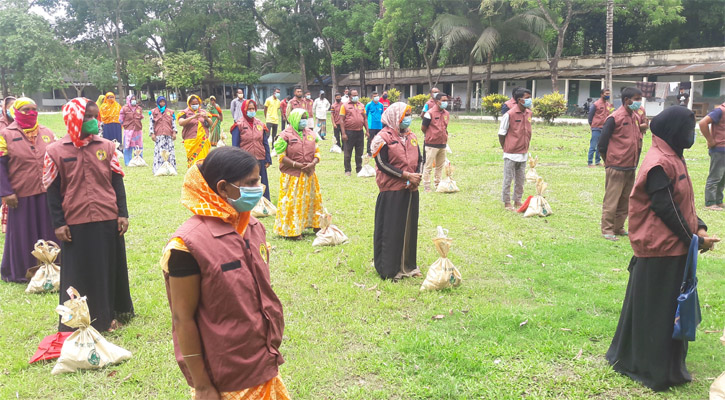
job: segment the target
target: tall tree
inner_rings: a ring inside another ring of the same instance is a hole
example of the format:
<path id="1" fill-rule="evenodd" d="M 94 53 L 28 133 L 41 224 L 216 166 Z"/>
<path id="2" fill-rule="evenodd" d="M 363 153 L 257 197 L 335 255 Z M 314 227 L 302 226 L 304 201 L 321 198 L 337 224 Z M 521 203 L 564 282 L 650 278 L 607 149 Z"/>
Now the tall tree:
<path id="1" fill-rule="evenodd" d="M 606 51 L 605 74 L 606 83 L 605 87 L 611 90 L 612 86 L 612 68 L 613 46 L 613 35 L 614 13 L 614 0 L 607 0 L 606 13 Z"/>

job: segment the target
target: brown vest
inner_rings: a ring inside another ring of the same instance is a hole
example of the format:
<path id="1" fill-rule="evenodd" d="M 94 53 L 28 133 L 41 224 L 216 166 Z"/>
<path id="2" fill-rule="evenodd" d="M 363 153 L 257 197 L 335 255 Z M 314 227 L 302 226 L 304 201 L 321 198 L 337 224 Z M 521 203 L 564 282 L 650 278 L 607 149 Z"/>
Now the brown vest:
<path id="1" fill-rule="evenodd" d="M 718 107 L 723 113 L 721 118 L 718 124 L 711 124 L 711 134 L 715 143 L 715 147 L 725 147 L 725 103 L 724 103 Z"/>
<path id="2" fill-rule="evenodd" d="M 506 105 L 508 110 L 510 110 L 517 106 L 517 101 L 513 98 L 511 98 L 505 102 L 504 105 Z"/>
<path id="3" fill-rule="evenodd" d="M 167 108 L 163 114 L 158 108 L 154 108 L 152 112 L 152 118 L 154 126 L 154 134 L 157 136 L 173 136 L 173 125 L 174 121 L 173 116 L 173 111 Z"/>
<path id="4" fill-rule="evenodd" d="M 77 225 L 87 223 L 114 220 L 118 219 L 118 211 L 115 191 L 112 186 L 112 177 L 111 160 L 115 152 L 115 147 L 112 141 L 94 136 L 92 141 L 86 146 L 79 148 L 75 147 L 71 141 L 70 137 L 67 135 L 60 140 L 55 142 L 47 147 L 47 152 L 58 169 L 58 175 L 61 179 L 61 195 L 63 199 L 62 205 L 67 225 Z"/>
<path id="5" fill-rule="evenodd" d="M 526 108 L 522 113 L 519 106 L 515 105 L 512 109 L 507 112 L 509 119 L 509 126 L 504 143 L 504 152 L 511 154 L 526 154 L 528 151 L 532 133 L 531 123 L 532 113 L 531 109 Z"/>
<path id="6" fill-rule="evenodd" d="M 425 133 L 425 144 L 442 145 L 446 144 L 448 137 L 447 128 L 449 121 L 449 115 L 448 111 L 442 109 L 435 104 L 428 112 L 431 117 L 430 123 Z"/>
<path id="7" fill-rule="evenodd" d="M 607 118 L 612 112 L 614 109 L 612 105 L 608 102 L 603 100 L 600 98 L 591 105 L 595 108 L 595 113 L 592 120 L 591 127 L 594 128 L 602 128 Z"/>
<path id="8" fill-rule="evenodd" d="M 198 132 L 198 125 L 199 119 L 195 120 L 197 121 L 193 121 L 185 125 L 182 130 L 182 140 L 196 139 Z M 197 114 L 189 108 L 188 108 L 181 112 L 185 115 L 181 116 L 185 119 L 193 117 Z M 208 133 L 208 128 L 204 125 L 204 130 L 207 135 Z"/>
<path id="9" fill-rule="evenodd" d="M 313 118 L 313 109 L 312 111 L 314 100 L 305 98 L 304 100 L 305 102 L 305 108 L 308 113 L 308 117 L 311 118 Z"/>
<path id="10" fill-rule="evenodd" d="M 346 130 L 353 131 L 359 131 L 363 130 L 365 121 L 364 114 L 364 106 L 359 101 L 355 103 L 351 102 L 343 105 L 345 112 L 344 126 Z"/>
<path id="11" fill-rule="evenodd" d="M 642 147 L 642 142 L 641 133 L 638 124 L 638 119 L 634 116 L 634 112 L 630 114 L 627 110 L 627 106 L 622 104 L 609 118 L 614 120 L 615 126 L 610 138 L 607 150 L 605 163 L 607 167 L 634 168 L 638 165 Z"/>
<path id="12" fill-rule="evenodd" d="M 652 145 L 645 158 L 639 172 L 629 200 L 629 237 L 635 256 L 640 257 L 651 257 L 680 256 L 688 253 L 688 246 L 681 241 L 662 221 L 651 209 L 651 200 L 646 191 L 647 174 L 653 167 L 661 166 L 673 184 L 673 194 L 674 202 L 678 205 L 691 231 L 696 233 L 698 223 L 695 209 L 693 188 L 691 180 L 684 160 L 674 153 L 667 143 L 658 137 L 652 136 Z"/>
<path id="13" fill-rule="evenodd" d="M 130 106 L 126 105 L 121 109 L 120 114 L 123 120 L 123 124 L 122 125 L 125 130 L 129 130 L 134 131 L 142 130 L 142 123 L 143 115 L 142 110 L 140 106 Z"/>
<path id="14" fill-rule="evenodd" d="M 302 109 L 306 111 L 307 111 L 306 107 L 306 103 L 304 98 L 300 99 L 296 98 L 298 97 L 294 97 L 288 102 L 287 107 L 288 112 L 287 115 L 289 115 L 293 110 L 298 109 Z M 307 116 L 310 117 L 312 116 Z"/>
<path id="15" fill-rule="evenodd" d="M 302 139 L 294 130 L 290 124 L 279 136 L 288 143 L 285 156 L 299 164 L 307 164 L 313 161 L 317 146 L 315 140 L 315 136 L 310 129 L 304 129 Z M 280 162 L 279 167 L 281 172 L 289 175 L 299 177 L 301 173 L 300 169 L 289 167 Z"/>
<path id="16" fill-rule="evenodd" d="M 240 147 L 254 156 L 258 160 L 266 160 L 266 153 L 264 145 L 264 127 L 258 119 L 254 118 L 251 125 L 249 123 L 245 118 L 241 118 L 236 122 L 240 135 Z"/>
<path id="17" fill-rule="evenodd" d="M 387 147 L 388 156 L 388 160 L 391 165 L 404 171 L 415 173 L 419 163 L 419 150 L 417 137 L 411 132 L 403 142 L 398 134 L 392 131 L 392 129 L 386 126 L 377 135 L 383 139 Z M 392 176 L 378 169 L 376 175 L 376 182 L 381 192 L 402 190 L 406 189 L 407 181 L 404 179 Z"/>
<path id="18" fill-rule="evenodd" d="M 342 122 L 342 120 L 340 116 L 340 110 L 344 103 L 340 102 L 334 102 L 332 105 L 332 112 L 331 112 L 333 120 L 334 121 L 336 125 L 340 125 Z"/>
<path id="19" fill-rule="evenodd" d="M 203 351 L 205 368 L 214 386 L 218 391 L 229 392 L 242 390 L 262 384 L 277 376 L 279 367 L 284 361 L 279 351 L 284 328 L 283 308 L 271 285 L 264 226 L 252 216 L 243 237 L 239 235 L 231 225 L 215 217 L 192 216 L 172 236 L 181 238 L 200 267 L 200 295 L 195 318 Z M 172 325 L 172 334 L 176 359 L 189 385 L 193 387 L 193 380 L 182 355 L 177 336 L 176 327 Z M 166 287 L 171 309 L 173 309 L 169 292 L 169 276 L 165 274 Z"/>
<path id="20" fill-rule="evenodd" d="M 17 197 L 28 197 L 47 192 L 42 182 L 44 159 L 47 145 L 55 141 L 55 136 L 47 127 L 40 126 L 35 142 L 31 143 L 17 123 L 13 121 L 6 129 L 0 130 L 0 135 L 6 140 L 9 158 L 8 163 L 8 173 L 11 186 Z"/>

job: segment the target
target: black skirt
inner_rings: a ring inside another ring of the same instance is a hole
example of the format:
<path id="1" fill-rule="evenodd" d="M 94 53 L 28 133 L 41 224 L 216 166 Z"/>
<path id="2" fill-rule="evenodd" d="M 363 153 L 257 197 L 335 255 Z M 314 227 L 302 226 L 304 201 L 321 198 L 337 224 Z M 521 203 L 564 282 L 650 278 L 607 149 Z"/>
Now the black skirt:
<path id="1" fill-rule="evenodd" d="M 411 192 L 407 190 L 385 191 L 378 194 L 375 212 L 374 245 L 374 266 L 382 279 L 391 279 L 400 273 L 409 273 L 417 268 L 417 242 L 419 207 L 419 191 Z"/>
<path id="2" fill-rule="evenodd" d="M 613 369 L 622 373 L 656 391 L 666 390 L 670 387 L 690 382 L 692 378 L 686 368 L 687 342 L 672 339 L 675 313 L 687 255 L 672 257 L 632 258 L 629 267 L 630 275 L 621 314 L 616 332 L 606 356 Z"/>
<path id="3" fill-rule="evenodd" d="M 109 329 L 114 318 L 122 322 L 132 316 L 134 311 L 130 293 L 124 236 L 119 236 L 116 220 L 70 225 L 72 242 L 62 242 L 60 285 L 60 305 L 70 298 L 66 292 L 68 286 L 73 286 L 81 296 L 86 296 L 93 327 L 102 332 Z M 59 331 L 74 331 L 71 328 L 59 323 Z"/>

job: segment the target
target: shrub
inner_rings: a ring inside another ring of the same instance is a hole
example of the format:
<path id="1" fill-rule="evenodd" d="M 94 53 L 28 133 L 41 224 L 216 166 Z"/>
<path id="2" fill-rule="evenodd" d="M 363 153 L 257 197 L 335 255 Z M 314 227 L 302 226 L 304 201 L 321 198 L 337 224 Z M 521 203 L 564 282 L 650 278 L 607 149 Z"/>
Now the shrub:
<path id="1" fill-rule="evenodd" d="M 533 100 L 533 115 L 544 119 L 547 123 L 551 123 L 557 117 L 564 115 L 567 108 L 565 99 L 563 95 L 557 92 L 555 92 Z"/>
<path id="2" fill-rule="evenodd" d="M 501 109 L 504 103 L 510 99 L 506 95 L 495 93 L 489 95 L 482 98 L 482 106 L 485 113 L 490 116 L 494 117 L 495 120 L 497 120 L 501 113 Z"/>
<path id="3" fill-rule="evenodd" d="M 413 114 L 419 114 L 421 113 L 426 102 L 430 99 L 430 95 L 425 94 L 421 94 L 408 98 L 408 103 L 413 109 Z"/>
<path id="4" fill-rule="evenodd" d="M 387 90 L 388 94 L 388 100 L 389 100 L 391 104 L 399 101 L 400 97 L 400 91 L 394 88 L 390 88 L 392 89 Z"/>
<path id="5" fill-rule="evenodd" d="M 365 106 L 365 105 L 371 101 L 371 98 L 364 96 L 363 96 L 359 98 L 359 102 Z"/>

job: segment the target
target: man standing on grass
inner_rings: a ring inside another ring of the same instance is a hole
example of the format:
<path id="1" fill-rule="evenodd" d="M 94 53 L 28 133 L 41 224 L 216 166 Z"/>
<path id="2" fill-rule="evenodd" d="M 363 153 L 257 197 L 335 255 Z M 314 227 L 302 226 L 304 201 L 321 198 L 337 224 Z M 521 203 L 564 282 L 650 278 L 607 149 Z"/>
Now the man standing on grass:
<path id="1" fill-rule="evenodd" d="M 365 107 L 365 112 L 367 116 L 367 120 L 369 136 L 367 142 L 367 155 L 372 157 L 370 145 L 376 135 L 382 128 L 382 124 L 381 120 L 384 107 L 380 102 L 380 98 L 377 92 L 372 92 L 373 98 Z"/>
<path id="2" fill-rule="evenodd" d="M 364 138 L 369 136 L 368 128 L 365 122 L 366 118 L 364 106 L 359 102 L 359 98 L 357 90 L 352 90 L 350 102 L 343 105 L 340 111 L 342 141 L 344 145 L 344 167 L 346 176 L 351 176 L 351 158 L 353 150 L 355 151 L 356 172 L 360 172 L 362 168 L 362 156 L 364 151 L 365 143 Z M 363 137 L 363 130 L 366 132 Z"/>
<path id="3" fill-rule="evenodd" d="M 232 116 L 233 122 L 235 122 L 239 119 L 242 118 L 242 114 L 241 107 L 244 100 L 244 93 L 242 89 L 238 87 L 237 91 L 237 97 L 232 100 L 230 105 L 230 109 Z"/>
<path id="4" fill-rule="evenodd" d="M 501 110 L 501 114 L 504 115 L 511 109 L 517 105 L 516 101 L 513 96 L 514 94 L 521 87 L 515 87 L 512 91 L 512 97 L 503 104 Z"/>
<path id="5" fill-rule="evenodd" d="M 430 92 L 430 97 L 428 101 L 425 104 L 422 111 L 421 116 L 422 118 L 425 113 L 426 112 L 435 105 L 436 98 L 438 93 L 440 92 L 438 88 L 437 87 L 433 87 Z"/>
<path id="6" fill-rule="evenodd" d="M 717 211 L 723 211 L 725 206 L 723 203 L 723 192 L 725 188 L 725 102 L 712 111 L 699 122 L 700 129 L 707 142 L 707 146 L 709 150 L 710 162 L 709 174 L 706 182 L 705 191 L 705 205 L 708 210 Z"/>
<path id="7" fill-rule="evenodd" d="M 642 146 L 642 139 L 639 121 L 635 113 L 641 109 L 642 92 L 634 87 L 625 87 L 622 91 L 622 105 L 605 120 L 599 143 L 599 150 L 601 157 L 605 164 L 605 193 L 603 201 L 601 225 L 601 231 L 604 238 L 611 241 L 617 241 L 619 236 L 627 236 L 628 232 L 623 228 L 628 215 L 629 199 L 635 180 L 635 173 L 640 157 Z"/>
<path id="8" fill-rule="evenodd" d="M 521 207 L 525 178 L 525 169 L 532 132 L 531 124 L 532 116 L 532 106 L 531 91 L 524 88 L 518 88 L 513 95 L 516 105 L 501 117 L 499 132 L 499 141 L 504 153 L 504 169 L 502 199 L 506 210 L 513 211 Z M 512 207 L 510 193 L 512 180 L 514 184 L 514 206 Z"/>
<path id="9" fill-rule="evenodd" d="M 266 122 L 266 126 L 272 137 L 272 144 L 276 141 L 278 127 L 279 121 L 279 112 L 281 104 L 280 99 L 280 89 L 276 88 L 275 87 L 273 95 L 266 99 L 264 106 L 264 113 Z"/>
<path id="10" fill-rule="evenodd" d="M 448 136 L 447 128 L 449 121 L 449 113 L 447 110 L 449 99 L 448 95 L 444 93 L 439 93 L 433 107 L 424 114 L 421 129 L 425 136 L 424 144 L 425 160 L 422 179 L 425 191 L 431 192 L 430 179 L 430 173 L 435 163 L 434 184 L 434 191 L 440 181 L 444 164 L 446 159 L 446 148 Z"/>
<path id="11" fill-rule="evenodd" d="M 349 89 L 347 88 L 345 88 L 343 96 L 341 98 L 342 103 L 345 104 L 349 103 L 350 100 L 349 95 Z"/>
<path id="12" fill-rule="evenodd" d="M 332 105 L 332 109 L 331 114 L 334 131 L 334 136 L 336 141 L 336 145 L 341 148 L 344 146 L 341 140 L 341 130 L 342 120 L 340 116 L 340 112 L 343 105 L 342 101 L 342 97 L 339 92 L 335 94 L 335 101 Z"/>
<path id="13" fill-rule="evenodd" d="M 387 109 L 390 105 L 390 101 L 388 98 L 388 92 L 383 90 L 382 97 L 379 102 L 383 105 L 384 109 L 383 111 L 387 110 Z"/>
<path id="14" fill-rule="evenodd" d="M 610 90 L 605 88 L 600 93 L 600 98 L 591 105 L 588 115 L 588 119 L 591 129 L 591 134 L 590 145 L 588 153 L 588 167 L 601 166 L 601 157 L 598 149 L 598 145 L 604 123 L 609 116 L 614 110 L 614 108 L 609 101 L 610 99 Z"/>
<path id="15" fill-rule="evenodd" d="M 314 121 L 313 105 L 314 101 L 311 97 L 311 93 L 308 89 L 305 93 L 304 101 L 305 107 L 304 107 L 307 112 L 308 115 L 307 126 L 310 129 L 314 129 L 315 126 Z"/>
<path id="16" fill-rule="evenodd" d="M 298 86 L 294 88 L 294 97 L 290 100 L 288 102 L 286 109 L 286 115 L 289 116 L 292 110 L 300 108 L 301 109 L 306 110 L 306 104 L 303 97 L 302 87 Z"/>
<path id="17" fill-rule="evenodd" d="M 280 103 L 280 110 L 282 126 L 281 125 L 281 130 L 283 130 L 286 128 L 287 120 L 287 110 L 288 102 L 292 99 L 292 95 L 287 95 Z"/>
<path id="18" fill-rule="evenodd" d="M 316 122 L 315 126 L 319 128 L 319 135 L 324 141 L 326 138 L 326 126 L 327 112 L 330 108 L 330 104 L 325 95 L 325 91 L 320 91 L 320 95 L 314 102 L 312 107 L 314 115 Z"/>

